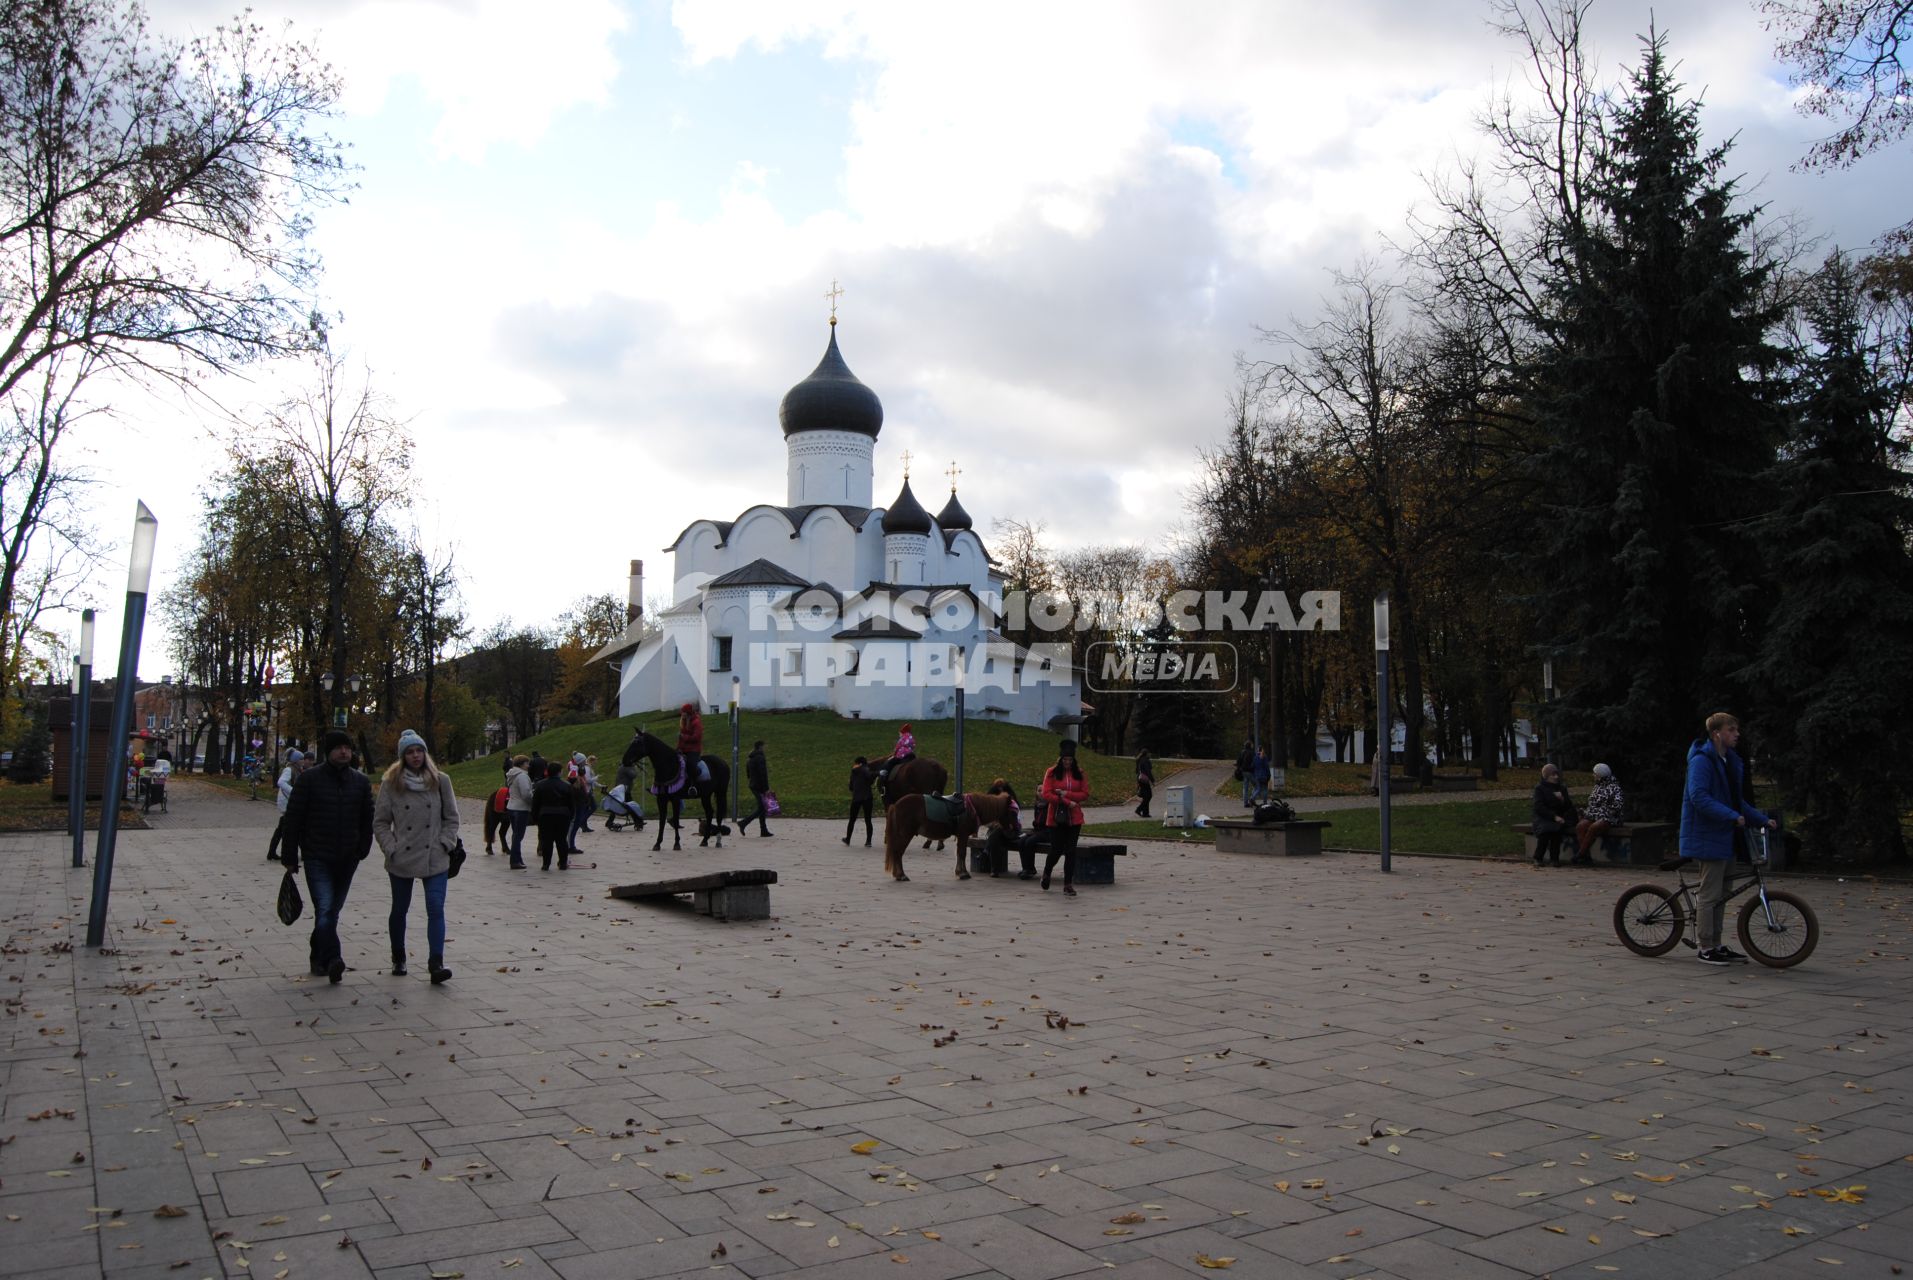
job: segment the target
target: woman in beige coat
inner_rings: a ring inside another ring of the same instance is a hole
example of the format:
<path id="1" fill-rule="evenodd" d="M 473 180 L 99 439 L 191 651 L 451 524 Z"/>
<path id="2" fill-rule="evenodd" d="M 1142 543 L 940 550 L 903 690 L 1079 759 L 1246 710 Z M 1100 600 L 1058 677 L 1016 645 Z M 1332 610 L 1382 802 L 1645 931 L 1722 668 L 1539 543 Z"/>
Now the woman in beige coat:
<path id="1" fill-rule="evenodd" d="M 459 842 L 459 819 L 451 780 L 434 766 L 421 735 L 407 728 L 398 739 L 399 759 L 386 771 L 375 801 L 374 836 L 382 852 L 392 889 L 392 906 L 389 921 L 394 977 L 407 974 L 405 936 L 414 879 L 424 881 L 428 925 L 430 982 L 440 984 L 453 977 L 443 962 L 445 935 L 444 903 L 451 864 L 450 852 Z"/>

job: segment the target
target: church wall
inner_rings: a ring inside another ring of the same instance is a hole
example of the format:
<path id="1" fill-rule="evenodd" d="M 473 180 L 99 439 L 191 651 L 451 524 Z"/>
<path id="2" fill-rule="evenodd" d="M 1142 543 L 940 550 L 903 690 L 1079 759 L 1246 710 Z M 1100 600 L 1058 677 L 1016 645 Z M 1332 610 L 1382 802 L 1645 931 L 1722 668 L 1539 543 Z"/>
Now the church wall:
<path id="1" fill-rule="evenodd" d="M 686 587 L 687 582 L 697 582 L 725 571 L 724 553 L 718 546 L 718 531 L 706 523 L 697 527 L 680 541 L 674 556 L 673 573 L 673 604 L 681 603 L 695 592 Z"/>
<path id="2" fill-rule="evenodd" d="M 943 557 L 943 575 L 937 581 L 967 584 L 980 592 L 986 587 L 987 568 L 978 540 L 968 532 L 959 532 L 953 540 L 950 549 Z"/>
<path id="3" fill-rule="evenodd" d="M 728 541 L 726 570 L 739 567 L 761 558 L 787 568 L 790 564 L 797 545 L 791 538 L 792 529 L 788 520 L 779 510 L 759 510 L 743 516 L 733 528 Z"/>
<path id="4" fill-rule="evenodd" d="M 812 514 L 804 523 L 801 537 L 796 545 L 802 558 L 802 567 L 792 564 L 792 570 L 809 581 L 827 583 L 841 591 L 853 587 L 857 572 L 856 535 L 847 521 L 835 510 L 824 510 Z"/>

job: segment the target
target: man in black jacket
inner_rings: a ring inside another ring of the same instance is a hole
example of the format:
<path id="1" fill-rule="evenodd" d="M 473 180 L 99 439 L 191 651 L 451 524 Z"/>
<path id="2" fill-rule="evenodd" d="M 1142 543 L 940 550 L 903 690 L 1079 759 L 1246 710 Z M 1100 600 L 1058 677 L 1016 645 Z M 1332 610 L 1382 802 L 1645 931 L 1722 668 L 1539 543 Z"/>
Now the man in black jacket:
<path id="1" fill-rule="evenodd" d="M 763 751 L 764 741 L 756 740 L 746 762 L 747 783 L 755 799 L 755 809 L 743 819 L 740 829 L 740 834 L 747 834 L 750 823 L 756 820 L 759 824 L 761 837 L 768 837 L 772 835 L 767 826 L 766 794 L 770 789 L 767 764 Z"/>
<path id="2" fill-rule="evenodd" d="M 321 741 L 323 763 L 298 775 L 286 810 L 282 860 L 286 874 L 296 873 L 302 860 L 313 911 L 313 928 L 310 944 L 311 973 L 326 975 L 333 984 L 339 983 L 346 969 L 337 931 L 339 918 L 358 864 L 368 856 L 373 843 L 374 799 L 368 778 L 352 766 L 353 747 L 349 735 L 333 729 Z"/>
<path id="3" fill-rule="evenodd" d="M 876 771 L 870 767 L 865 757 L 857 756 L 849 777 L 849 789 L 851 797 L 851 808 L 843 843 L 850 844 L 858 816 L 862 815 L 865 828 L 865 846 L 870 847 L 872 836 L 873 788 L 876 778 Z"/>

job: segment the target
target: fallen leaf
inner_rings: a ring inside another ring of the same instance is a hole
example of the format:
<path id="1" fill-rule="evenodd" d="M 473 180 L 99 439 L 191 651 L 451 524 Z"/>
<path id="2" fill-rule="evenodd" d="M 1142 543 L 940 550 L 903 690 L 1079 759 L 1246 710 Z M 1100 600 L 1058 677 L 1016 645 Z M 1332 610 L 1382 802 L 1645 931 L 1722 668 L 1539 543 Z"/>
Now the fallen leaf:
<path id="1" fill-rule="evenodd" d="M 879 1148 L 880 1142 L 874 1139 L 868 1139 L 852 1145 L 850 1149 L 854 1154 L 865 1155 L 871 1154 Z"/>
<path id="2" fill-rule="evenodd" d="M 152 1213 L 155 1218 L 176 1218 L 188 1216 L 188 1210 L 169 1204 L 163 1204 Z M 284 1222 L 283 1218 L 278 1221 Z"/>
<path id="3" fill-rule="evenodd" d="M 1227 1269 L 1233 1266 L 1236 1259 L 1232 1257 L 1211 1257 L 1202 1253 L 1197 1253 L 1194 1257 L 1194 1261 L 1201 1267 L 1208 1269 Z"/>

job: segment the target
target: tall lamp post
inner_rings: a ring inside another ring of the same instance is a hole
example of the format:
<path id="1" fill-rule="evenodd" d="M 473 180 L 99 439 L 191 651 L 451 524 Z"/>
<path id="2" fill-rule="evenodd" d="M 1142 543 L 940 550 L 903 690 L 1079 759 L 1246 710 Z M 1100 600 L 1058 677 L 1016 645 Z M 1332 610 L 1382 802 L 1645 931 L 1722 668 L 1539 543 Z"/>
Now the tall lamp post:
<path id="1" fill-rule="evenodd" d="M 103 945 L 120 808 L 125 789 L 128 741 L 133 709 L 133 695 L 157 533 L 157 520 L 143 502 L 138 503 L 129 563 L 126 608 L 110 732 L 109 759 L 103 788 L 102 811 L 95 863 L 93 889 L 85 945 L 92 949 Z"/>
<path id="2" fill-rule="evenodd" d="M 1544 762 L 1551 764 L 1554 760 L 1551 741 L 1551 723 L 1552 719 L 1551 706 L 1554 696 L 1553 662 L 1549 659 L 1543 662 L 1543 708 Z"/>
<path id="3" fill-rule="evenodd" d="M 84 866 L 84 818 L 90 701 L 95 627 L 95 610 L 86 608 L 82 612 L 79 648 L 76 658 L 73 700 L 73 724 L 70 734 L 70 816 L 73 842 L 72 863 L 75 868 Z"/>
<path id="4" fill-rule="evenodd" d="M 1384 873 L 1392 872 L 1391 837 L 1392 712 L 1388 691 L 1389 609 L 1389 593 L 1384 589 L 1374 599 L 1374 641 L 1377 659 L 1378 710 L 1380 763 L 1379 778 L 1381 866 Z"/>
<path id="5" fill-rule="evenodd" d="M 731 821 L 734 827 L 738 822 L 740 809 L 739 800 L 740 703 L 741 689 L 741 678 L 734 675 L 731 679 L 729 710 L 731 737 Z"/>

